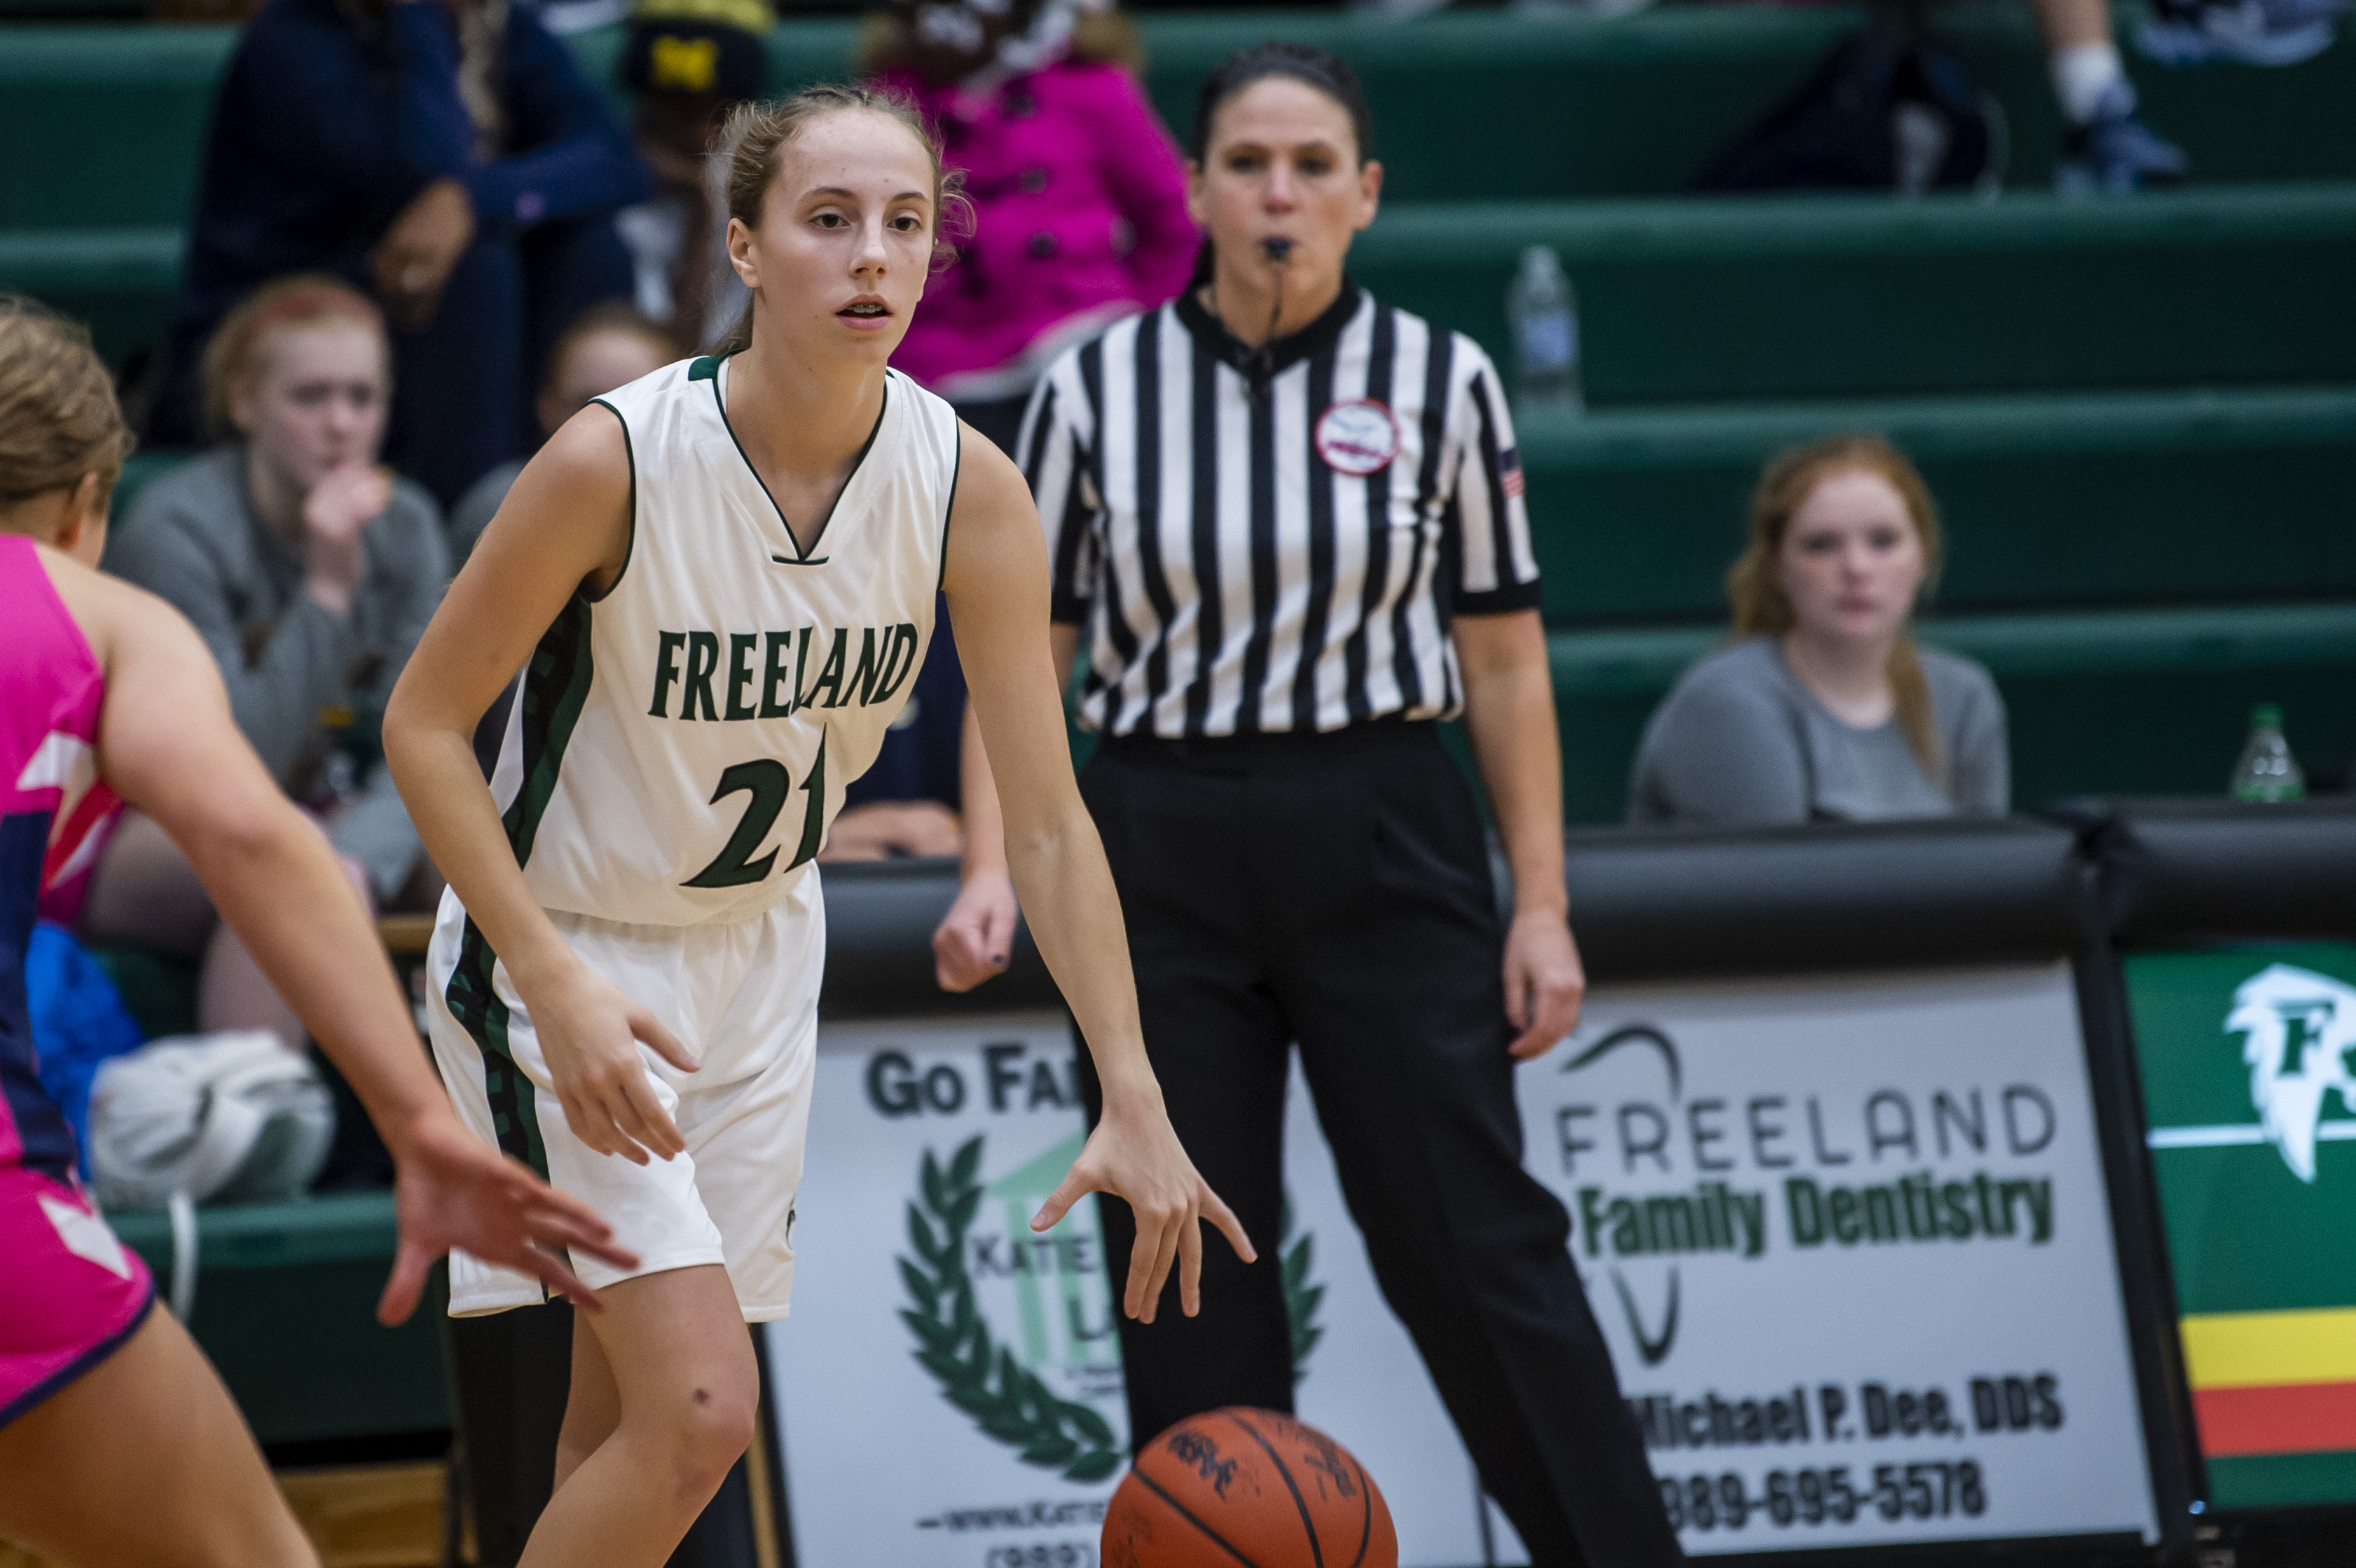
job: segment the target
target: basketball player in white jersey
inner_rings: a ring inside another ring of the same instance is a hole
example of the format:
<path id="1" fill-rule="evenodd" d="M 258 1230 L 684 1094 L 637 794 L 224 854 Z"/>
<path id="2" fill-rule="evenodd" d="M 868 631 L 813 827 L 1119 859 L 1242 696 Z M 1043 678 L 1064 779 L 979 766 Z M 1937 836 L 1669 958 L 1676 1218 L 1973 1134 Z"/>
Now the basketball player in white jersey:
<path id="1" fill-rule="evenodd" d="M 1192 1313 L 1205 1219 L 1248 1258 L 1248 1240 L 1179 1147 L 1144 1056 L 1118 897 L 1072 775 L 1048 645 L 1047 562 L 1028 490 L 1012 463 L 888 363 L 926 281 L 947 194 L 937 152 L 911 110 L 858 88 L 821 88 L 739 117 L 730 186 L 729 253 L 754 300 L 734 343 L 631 383 L 573 417 L 523 471 L 417 649 L 385 716 L 385 749 L 419 829 L 450 884 L 431 952 L 433 1043 L 454 1097 L 474 1127 L 606 1215 L 637 1269 L 574 1260 L 606 1311 L 578 1321 L 554 1494 L 522 1560 L 526 1565 L 660 1564 L 749 1442 L 757 1391 L 744 1323 L 786 1315 L 824 942 L 816 858 L 848 782 L 870 764 L 927 647 L 937 588 L 946 590 L 984 743 L 1001 780 L 1014 876 L 1044 954 L 1081 1026 L 1107 1090 L 1106 1119 L 1033 1223 L 1044 1230 L 1089 1190 L 1126 1198 L 1140 1220 L 1123 1309 L 1148 1316 L 1173 1265 Z M 452 1312 L 487 1313 L 542 1299 L 529 1277 L 454 1258 Z M 525 671 L 491 788 L 486 791 L 467 741 L 476 721 L 519 667 Z"/>

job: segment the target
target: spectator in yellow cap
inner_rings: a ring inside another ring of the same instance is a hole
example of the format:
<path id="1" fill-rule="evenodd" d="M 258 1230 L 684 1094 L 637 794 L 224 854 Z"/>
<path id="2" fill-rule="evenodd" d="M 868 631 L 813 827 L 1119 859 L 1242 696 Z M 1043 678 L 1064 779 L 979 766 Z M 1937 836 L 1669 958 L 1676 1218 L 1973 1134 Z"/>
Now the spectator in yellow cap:
<path id="1" fill-rule="evenodd" d="M 707 346 L 735 324 L 744 307 L 745 293 L 726 258 L 724 237 L 727 215 L 722 174 L 726 159 L 710 157 L 714 137 L 729 108 L 766 91 L 768 70 L 765 39 L 775 20 L 766 0 L 639 0 L 621 68 L 624 82 L 637 97 L 636 144 L 659 181 L 654 197 L 617 216 L 617 227 L 633 258 L 637 308 L 689 349 Z"/>

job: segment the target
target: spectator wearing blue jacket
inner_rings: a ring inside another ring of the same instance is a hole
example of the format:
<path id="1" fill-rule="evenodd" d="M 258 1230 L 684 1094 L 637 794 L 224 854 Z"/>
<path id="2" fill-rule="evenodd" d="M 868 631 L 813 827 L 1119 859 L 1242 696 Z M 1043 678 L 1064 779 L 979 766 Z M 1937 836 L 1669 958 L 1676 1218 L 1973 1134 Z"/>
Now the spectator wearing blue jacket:
<path id="1" fill-rule="evenodd" d="M 530 6 L 507 0 L 269 0 L 247 28 L 220 88 L 172 330 L 168 377 L 149 433 L 157 443 L 186 446 L 197 439 L 195 375 L 206 340 L 231 306 L 267 281 L 295 272 L 331 271 L 377 296 L 393 327 L 394 392 L 387 455 L 449 505 L 479 475 L 533 445 L 533 371 L 568 326 L 594 304 L 631 295 L 631 262 L 613 230 L 612 212 L 647 196 L 652 181 L 625 131 Z"/>

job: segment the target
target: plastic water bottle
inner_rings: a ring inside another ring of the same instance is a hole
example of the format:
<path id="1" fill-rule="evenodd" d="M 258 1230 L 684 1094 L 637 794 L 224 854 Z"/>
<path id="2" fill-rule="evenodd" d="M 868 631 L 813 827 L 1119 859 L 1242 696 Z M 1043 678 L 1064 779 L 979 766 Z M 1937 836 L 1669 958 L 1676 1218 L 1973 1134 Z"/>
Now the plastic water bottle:
<path id="1" fill-rule="evenodd" d="M 1576 413 L 1584 407 L 1580 379 L 1580 335 L 1574 291 L 1557 253 L 1550 246 L 1532 245 L 1524 252 L 1505 304 L 1515 349 L 1517 400 L 1523 406 L 1547 406 Z"/>
<path id="2" fill-rule="evenodd" d="M 2236 801 L 2277 802 L 2302 800 L 2305 794 L 2304 773 L 2289 750 L 2282 731 L 2282 710 L 2275 704 L 2260 704 L 2254 711 L 2250 736 L 2232 777 L 2230 793 Z"/>

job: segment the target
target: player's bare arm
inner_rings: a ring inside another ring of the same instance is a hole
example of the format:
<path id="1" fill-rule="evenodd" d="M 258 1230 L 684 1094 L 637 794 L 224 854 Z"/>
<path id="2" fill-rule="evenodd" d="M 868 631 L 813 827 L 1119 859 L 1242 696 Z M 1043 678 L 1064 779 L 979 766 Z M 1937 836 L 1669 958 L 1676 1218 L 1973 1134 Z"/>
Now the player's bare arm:
<path id="1" fill-rule="evenodd" d="M 679 1132 L 648 1084 L 638 1049 L 641 1042 L 681 1071 L 694 1071 L 695 1060 L 653 1014 L 581 962 L 530 893 L 472 749 L 473 730 L 498 694 L 528 661 L 541 635 L 577 591 L 597 596 L 619 578 L 629 551 L 630 467 L 622 426 L 608 410 L 593 404 L 571 419 L 527 465 L 451 587 L 398 682 L 382 725 L 386 757 L 422 840 L 529 1005 L 570 1128 L 590 1148 L 645 1164 L 650 1155 L 669 1160 L 685 1147 Z"/>
<path id="2" fill-rule="evenodd" d="M 43 548 L 42 564 L 106 670 L 98 756 L 104 779 L 125 800 L 153 817 L 185 852 L 216 906 L 353 1087 L 396 1159 L 400 1250 L 378 1313 L 386 1323 L 404 1320 L 416 1305 L 431 1262 L 455 1246 L 523 1271 L 594 1305 L 594 1300 L 553 1250 L 564 1247 L 619 1262 L 608 1228 L 579 1201 L 557 1193 L 465 1132 L 427 1065 L 394 978 L 365 914 L 322 833 L 283 794 L 235 726 L 222 682 L 195 630 L 162 600 Z"/>
<path id="3" fill-rule="evenodd" d="M 1240 1223 L 1196 1172 L 1172 1129 L 1145 1052 L 1122 916 L 1098 836 L 1078 793 L 1066 745 L 1055 656 L 1049 644 L 1048 560 L 1031 495 L 1014 465 L 986 439 L 966 428 L 947 543 L 944 582 L 980 739 L 995 765 L 1007 870 L 1044 956 L 1079 1024 L 1104 1088 L 1104 1115 L 1072 1169 L 1033 1219 L 1034 1229 L 1046 1230 L 1087 1191 L 1113 1192 L 1134 1209 L 1139 1231 L 1122 1303 L 1127 1315 L 1150 1323 L 1173 1264 L 1178 1269 L 1182 1309 L 1190 1316 L 1198 1311 L 1203 1219 L 1215 1224 L 1247 1262 L 1256 1256 Z"/>
<path id="4" fill-rule="evenodd" d="M 937 981 L 945 991 L 968 992 L 1007 969 L 1020 911 L 1007 867 L 1000 805 L 986 750 L 970 704 L 962 725 L 960 750 L 960 798 L 966 827 L 958 894 L 934 936 Z M 1048 628 L 1049 650 L 1059 693 L 1068 689 L 1078 644 L 1079 628 L 1057 622 Z"/>
<path id="5" fill-rule="evenodd" d="M 1464 683 L 1464 722 L 1512 868 L 1515 907 L 1503 960 L 1508 1019 L 1519 1033 L 1508 1048 L 1517 1058 L 1542 1056 L 1576 1026 L 1585 988 L 1583 967 L 1569 927 L 1561 812 L 1560 753 L 1542 621 L 1537 609 L 1457 618 L 1451 628 Z"/>

